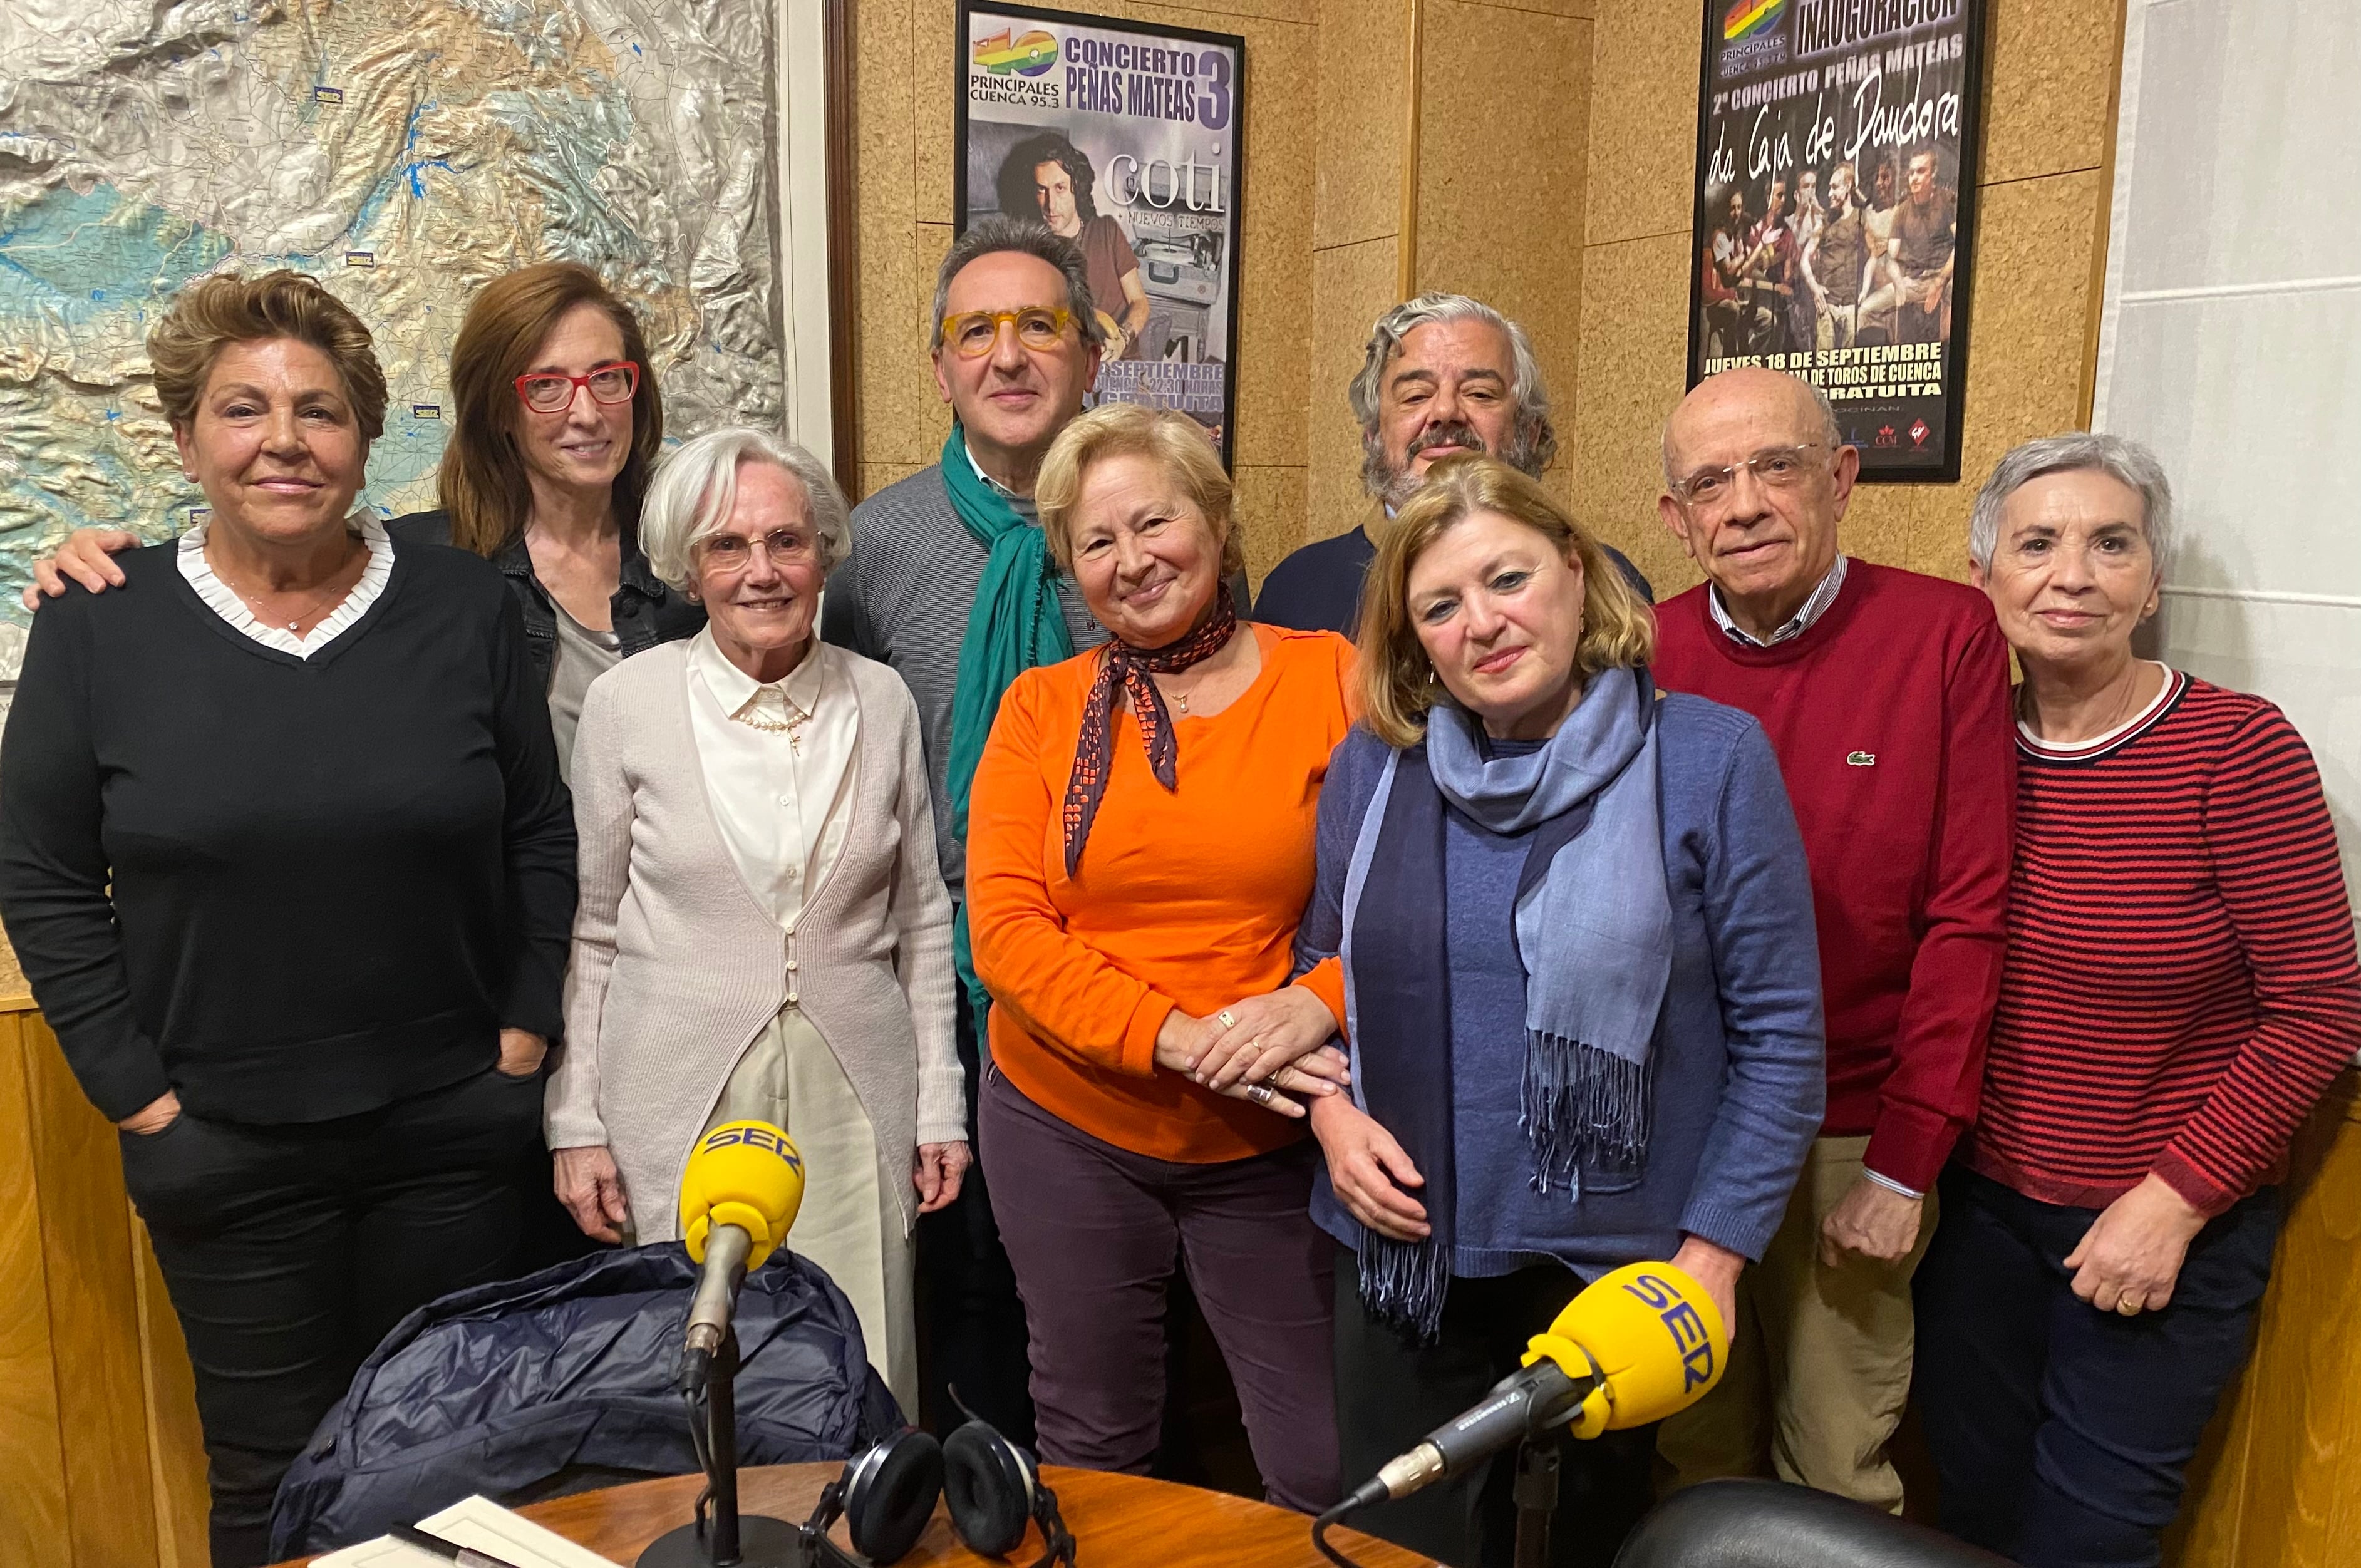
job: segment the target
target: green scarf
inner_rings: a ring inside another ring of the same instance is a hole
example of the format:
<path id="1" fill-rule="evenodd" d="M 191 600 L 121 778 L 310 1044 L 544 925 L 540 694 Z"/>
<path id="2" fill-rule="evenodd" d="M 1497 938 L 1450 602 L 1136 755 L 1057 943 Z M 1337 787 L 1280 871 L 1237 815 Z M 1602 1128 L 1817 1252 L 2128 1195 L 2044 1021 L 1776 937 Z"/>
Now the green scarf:
<path id="1" fill-rule="evenodd" d="M 969 534 L 990 552 L 960 650 L 947 770 L 953 834 L 965 842 L 974 774 L 1006 687 L 1026 669 L 1063 662 L 1076 652 L 1058 600 L 1045 536 L 978 473 L 969 458 L 962 428 L 956 422 L 942 450 L 939 468 L 950 503 Z M 991 998 L 974 972 L 965 898 L 961 898 L 954 928 L 954 963 L 972 1005 L 981 1050 L 989 1055 L 983 1036 Z"/>

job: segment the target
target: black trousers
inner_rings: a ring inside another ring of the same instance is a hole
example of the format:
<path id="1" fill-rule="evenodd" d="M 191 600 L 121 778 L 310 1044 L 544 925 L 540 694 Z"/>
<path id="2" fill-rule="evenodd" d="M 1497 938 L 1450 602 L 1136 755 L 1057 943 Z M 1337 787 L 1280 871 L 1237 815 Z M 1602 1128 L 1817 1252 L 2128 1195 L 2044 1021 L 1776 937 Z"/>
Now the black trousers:
<path id="1" fill-rule="evenodd" d="M 1367 1315 L 1359 1299 L 1356 1255 L 1340 1247 L 1335 1266 L 1335 1370 L 1343 1482 L 1347 1490 L 1361 1484 L 1389 1461 L 1483 1398 L 1495 1383 L 1517 1369 L 1531 1336 L 1543 1332 L 1582 1285 L 1567 1268 L 1545 1265 L 1492 1279 L 1452 1279 L 1436 1343 L 1425 1346 Z M 1583 1441 L 1560 1440 L 1560 1496 L 1552 1535 L 1553 1568 L 1607 1568 L 1651 1505 L 1655 1429 L 1653 1424 Z M 1354 1516 L 1350 1525 L 1457 1568 L 1505 1568 L 1514 1561 L 1516 1450 L 1512 1447 L 1484 1467 Z"/>
<path id="2" fill-rule="evenodd" d="M 917 1221 L 915 1292 L 919 1340 L 921 1410 L 906 1415 L 944 1436 L 964 1420 L 949 1397 L 954 1388 L 961 1402 L 1011 1441 L 1031 1449 L 1035 1442 L 1035 1416 L 1029 1391 L 1028 1330 L 1015 1276 L 994 1216 L 985 1170 L 979 1157 L 966 1175 L 960 1197 L 950 1206 Z M 977 1027 L 963 984 L 957 987 L 957 1044 L 964 1073 L 970 1151 L 980 1151 L 977 1130 L 980 1070 Z"/>
<path id="3" fill-rule="evenodd" d="M 1916 1274 L 1916 1393 L 1939 1484 L 1939 1522 L 1948 1532 L 2033 1568 L 2150 1568 L 2161 1560 L 2159 1538 L 2180 1509 L 2185 1474 L 2224 1389 L 2246 1361 L 2281 1220 L 2279 1190 L 2263 1189 L 2209 1223 L 2191 1245 L 2168 1307 L 2125 1319 L 2075 1298 L 2063 1263 L 2100 1212 L 2040 1202 L 1956 1166 L 1944 1177 L 1942 1222 Z"/>
<path id="4" fill-rule="evenodd" d="M 269 1519 L 278 1483 L 367 1355 L 402 1316 L 438 1296 L 507 1275 L 518 1246 L 522 1211 L 517 1172 L 539 1142 L 543 1080 L 486 1070 L 459 1083 L 357 1116 L 308 1124 L 260 1125 L 203 1120 L 185 1113 L 158 1135 L 120 1136 L 126 1188 L 146 1223 L 189 1349 L 209 1464 L 214 1568 L 248 1568 L 269 1562 Z"/>

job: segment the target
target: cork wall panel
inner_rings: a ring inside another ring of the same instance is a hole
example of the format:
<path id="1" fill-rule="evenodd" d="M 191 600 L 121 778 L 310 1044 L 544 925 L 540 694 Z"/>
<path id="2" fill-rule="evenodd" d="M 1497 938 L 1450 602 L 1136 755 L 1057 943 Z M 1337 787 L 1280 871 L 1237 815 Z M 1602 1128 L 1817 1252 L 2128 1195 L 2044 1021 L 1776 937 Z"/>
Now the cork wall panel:
<path id="1" fill-rule="evenodd" d="M 1583 19 L 1595 19 L 1603 5 L 1610 7 L 1621 0 L 1469 0 L 1499 9 Z"/>
<path id="2" fill-rule="evenodd" d="M 1371 323 L 1398 301 L 1398 244 L 1389 237 L 1316 252 L 1313 265 L 1312 356 L 1309 412 L 1309 466 L 1305 542 L 1345 532 L 1365 518 L 1371 505 L 1361 486 L 1361 437 L 1346 395 L 1350 381 L 1358 371 Z"/>
<path id="3" fill-rule="evenodd" d="M 1586 217 L 1587 242 L 1592 245 L 1688 231 L 1692 215 L 1701 7 L 1695 0 L 1616 0 L 1601 8 L 1596 25 Z"/>
<path id="4" fill-rule="evenodd" d="M 1664 598 L 1699 580 L 1679 543 L 1657 521 L 1654 503 L 1661 488 L 1659 436 L 1663 422 L 1684 391 L 1688 240 L 1683 234 L 1587 247 L 1585 261 L 1580 364 L 1567 445 L 1576 517 L 1595 533 L 1630 556 Z"/>
<path id="5" fill-rule="evenodd" d="M 1582 230 L 1593 27 L 1592 21 L 1447 0 L 1428 0 L 1421 124 L 1416 281 L 1420 290 L 1449 290 L 1486 301 L 1526 327 L 1548 383 L 1561 399 L 1571 393 L 1578 373 Z M 1552 483 L 1565 494 L 1567 468 L 1562 464 Z"/>
<path id="6" fill-rule="evenodd" d="M 956 0 L 909 0 L 913 42 L 917 46 L 907 65 L 913 80 L 914 146 L 912 172 L 915 217 L 921 222 L 955 226 L 958 215 L 954 207 L 956 100 L 959 89 L 956 72 Z"/>
<path id="7" fill-rule="evenodd" d="M 950 408 L 941 395 L 928 354 L 933 345 L 933 297 L 937 275 L 956 235 L 950 223 L 921 222 L 915 226 L 907 352 L 917 366 L 918 389 L 913 422 L 917 427 L 918 450 L 914 460 L 921 466 L 937 459 L 953 424 Z"/>
<path id="8" fill-rule="evenodd" d="M 2102 167 L 2114 127 L 2113 99 L 2122 19 L 2120 0 L 1991 0 L 1982 182 L 1989 184 Z"/>
<path id="9" fill-rule="evenodd" d="M 1320 0 L 1317 48 L 1317 154 L 1314 245 L 1322 250 L 1394 236 L 1400 231 L 1407 126 L 1409 0 Z"/>
<path id="10" fill-rule="evenodd" d="M 1248 576 L 1257 587 L 1271 568 L 1302 543 L 1308 473 L 1302 466 L 1238 466 L 1235 470 L 1234 513 L 1243 531 Z"/>
<path id="11" fill-rule="evenodd" d="M 915 268 L 913 77 L 908 51 L 912 36 L 912 0 L 863 0 L 853 13 L 856 215 L 855 449 L 862 462 L 918 463 L 924 444 L 917 393 L 928 390 L 917 356 L 923 326 L 911 323 L 909 308 Z"/>

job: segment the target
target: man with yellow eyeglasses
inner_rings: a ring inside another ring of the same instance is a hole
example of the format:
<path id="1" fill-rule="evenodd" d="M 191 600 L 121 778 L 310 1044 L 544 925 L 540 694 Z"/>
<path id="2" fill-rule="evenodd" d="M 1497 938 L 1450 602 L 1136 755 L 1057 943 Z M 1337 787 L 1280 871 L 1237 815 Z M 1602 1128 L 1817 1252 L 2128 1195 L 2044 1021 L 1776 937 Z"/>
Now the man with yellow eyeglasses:
<path id="1" fill-rule="evenodd" d="M 1039 465 L 1057 436 L 1080 413 L 1099 366 L 1103 345 L 1082 249 L 1041 224 L 995 215 L 978 222 L 954 241 L 938 273 L 928 347 L 936 383 L 955 421 L 938 464 L 872 495 L 854 509 L 852 553 L 829 578 L 821 623 L 826 640 L 895 667 L 916 696 L 931 781 L 939 864 L 961 917 L 957 929 L 959 1041 L 972 1119 L 987 999 L 975 981 L 966 940 L 963 898 L 968 789 L 1003 691 L 1023 669 L 1059 662 L 1106 640 L 1072 587 L 1049 564 L 1032 498 Z M 951 1207 L 920 1221 L 917 1258 L 923 1402 L 942 1412 L 947 1383 L 972 1410 L 1018 1443 L 1033 1442 L 1025 1318 L 979 1168 Z M 1243 582 L 1232 585 L 1238 603 L 1248 601 Z"/>

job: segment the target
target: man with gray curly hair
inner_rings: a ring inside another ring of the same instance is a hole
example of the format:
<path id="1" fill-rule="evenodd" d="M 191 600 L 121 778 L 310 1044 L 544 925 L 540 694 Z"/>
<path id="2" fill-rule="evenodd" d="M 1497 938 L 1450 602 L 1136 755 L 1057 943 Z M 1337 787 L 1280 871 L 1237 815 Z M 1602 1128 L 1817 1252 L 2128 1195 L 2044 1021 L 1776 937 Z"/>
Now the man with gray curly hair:
<path id="1" fill-rule="evenodd" d="M 1364 439 L 1363 485 L 1389 516 L 1420 488 L 1432 464 L 1452 455 L 1489 453 L 1535 478 L 1546 469 L 1558 449 L 1548 389 L 1525 329 L 1488 304 L 1466 295 L 1431 291 L 1391 308 L 1372 328 L 1362 367 L 1347 391 Z M 1352 636 L 1357 625 L 1362 581 L 1376 551 L 1365 526 L 1291 553 L 1267 578 L 1254 608 L 1254 619 L 1301 630 L 1327 630 Z M 1643 598 L 1653 598 L 1649 583 L 1609 546 L 1606 551 Z"/>

